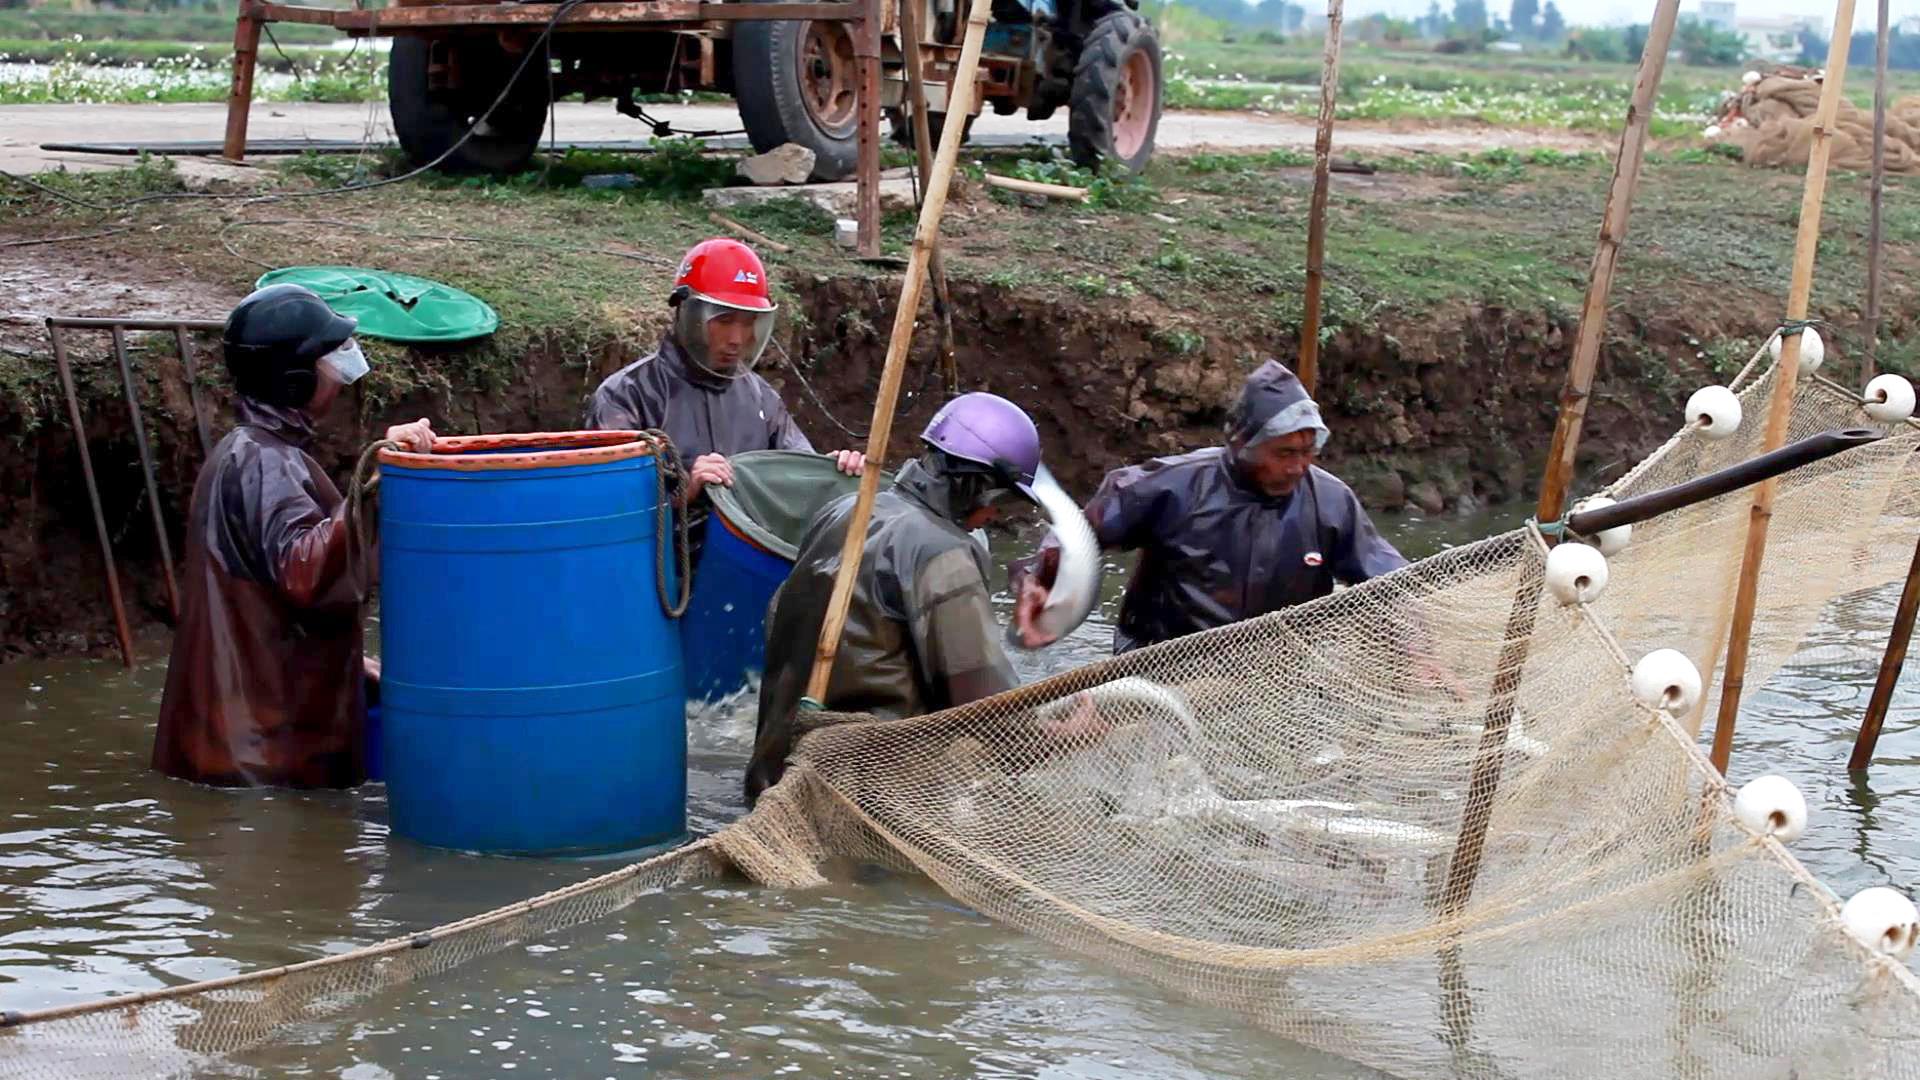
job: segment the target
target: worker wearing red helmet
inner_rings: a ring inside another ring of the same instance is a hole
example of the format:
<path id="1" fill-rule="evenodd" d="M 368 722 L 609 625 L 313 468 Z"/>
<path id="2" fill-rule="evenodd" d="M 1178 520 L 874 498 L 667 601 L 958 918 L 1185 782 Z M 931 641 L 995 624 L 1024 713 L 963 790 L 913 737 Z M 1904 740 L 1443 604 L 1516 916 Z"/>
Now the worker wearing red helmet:
<path id="1" fill-rule="evenodd" d="M 707 484 L 731 485 L 733 477 L 729 456 L 753 450 L 780 449 L 813 452 L 813 446 L 796 425 L 777 392 L 753 370 L 770 339 L 776 311 L 761 260 L 744 244 L 724 238 L 705 240 L 686 252 L 669 299 L 674 318 L 657 351 L 611 374 L 590 397 L 585 426 L 600 430 L 664 429 L 690 470 L 685 499 L 691 505 Z M 865 463 L 861 452 L 846 449 L 835 454 L 837 466 L 848 475 L 859 475 Z"/>

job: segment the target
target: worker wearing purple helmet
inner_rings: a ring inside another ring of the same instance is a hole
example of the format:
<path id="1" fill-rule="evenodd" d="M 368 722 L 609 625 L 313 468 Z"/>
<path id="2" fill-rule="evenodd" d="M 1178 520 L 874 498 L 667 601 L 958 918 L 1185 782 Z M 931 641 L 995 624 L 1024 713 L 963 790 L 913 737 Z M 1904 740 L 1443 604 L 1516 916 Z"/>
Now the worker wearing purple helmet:
<path id="1" fill-rule="evenodd" d="M 847 617 L 823 704 L 829 710 L 899 718 L 928 713 L 993 695 L 1017 685 L 990 603 L 987 553 L 969 534 L 994 520 L 1009 501 L 1033 499 L 1031 487 L 1042 460 L 1037 429 L 1025 412 L 1008 400 L 988 393 L 968 393 L 945 404 L 921 434 L 924 449 L 874 501 Z M 772 600 L 767 625 L 767 662 L 760 697 L 756 744 L 746 777 L 749 802 L 780 778 L 797 732 L 794 721 L 808 678 L 856 500 L 851 494 L 826 507 L 814 518 L 801 542 L 794 570 Z"/>

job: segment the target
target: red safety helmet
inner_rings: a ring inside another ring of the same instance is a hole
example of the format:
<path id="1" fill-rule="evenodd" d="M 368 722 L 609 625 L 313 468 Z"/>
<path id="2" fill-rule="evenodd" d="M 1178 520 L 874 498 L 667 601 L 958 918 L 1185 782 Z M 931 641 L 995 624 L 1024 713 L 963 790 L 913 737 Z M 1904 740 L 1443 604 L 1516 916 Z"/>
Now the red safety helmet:
<path id="1" fill-rule="evenodd" d="M 757 255 L 746 245 L 732 239 L 716 238 L 701 242 L 689 250 L 681 261 L 674 289 L 676 304 L 691 294 L 730 307 L 753 311 L 772 311 L 775 306 L 771 301 L 765 268 Z"/>
<path id="2" fill-rule="evenodd" d="M 756 254 L 745 245 L 731 239 L 715 238 L 698 243 L 684 255 L 668 302 L 675 308 L 674 334 L 689 360 L 699 369 L 718 379 L 739 379 L 754 368 L 771 338 L 776 309 L 770 298 L 765 268 Z"/>

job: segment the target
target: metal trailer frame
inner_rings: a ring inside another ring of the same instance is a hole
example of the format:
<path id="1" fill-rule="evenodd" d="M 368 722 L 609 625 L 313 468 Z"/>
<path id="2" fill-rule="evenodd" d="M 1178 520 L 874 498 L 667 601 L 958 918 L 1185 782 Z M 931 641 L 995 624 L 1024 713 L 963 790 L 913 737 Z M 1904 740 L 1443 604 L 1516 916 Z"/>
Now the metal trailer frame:
<path id="1" fill-rule="evenodd" d="M 716 23 L 759 20 L 843 21 L 851 23 L 858 74 L 856 93 L 859 134 L 856 175 L 857 193 L 858 251 L 864 257 L 879 256 L 879 147 L 881 50 L 886 20 L 885 0 L 831 0 L 827 2 L 712 2 L 708 0 L 589 0 L 575 5 L 555 20 L 555 6 L 543 3 L 444 3 L 377 8 L 332 9 L 257 0 L 243 0 L 236 22 L 233 69 L 222 155 L 232 161 L 244 161 L 250 105 L 262 26 L 275 22 L 331 26 L 351 36 L 373 37 L 411 30 L 486 27 L 529 29 L 554 24 L 554 32 L 632 29 L 696 31 Z"/>
<path id="2" fill-rule="evenodd" d="M 161 509 L 151 450 L 124 337 L 127 330 L 172 331 L 185 370 L 188 394 L 203 455 L 211 454 L 212 440 L 199 389 L 195 362 L 188 332 L 220 331 L 225 324 L 209 320 L 76 317 L 52 316 L 45 321 L 82 468 L 100 547 L 123 665 L 133 667 L 133 645 L 109 531 L 88 444 L 85 426 L 62 330 L 106 330 L 111 333 L 113 350 L 130 414 L 170 605 L 176 620 L 181 612 L 172 551 Z"/>

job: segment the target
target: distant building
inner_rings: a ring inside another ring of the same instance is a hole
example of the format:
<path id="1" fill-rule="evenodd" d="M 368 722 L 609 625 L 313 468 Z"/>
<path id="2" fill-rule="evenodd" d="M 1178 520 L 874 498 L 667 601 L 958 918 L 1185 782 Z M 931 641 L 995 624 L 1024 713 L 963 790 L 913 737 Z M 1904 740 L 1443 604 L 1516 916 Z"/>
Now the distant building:
<path id="1" fill-rule="evenodd" d="M 1736 12 L 1736 4 L 1730 0 L 1702 0 L 1699 6 L 1698 20 L 1708 25 L 1724 31 L 1735 32 L 1737 23 Z"/>
<path id="2" fill-rule="evenodd" d="M 1745 39 L 1749 57 L 1781 63 L 1791 63 L 1800 56 L 1799 34 L 1805 31 L 1817 31 L 1821 23 L 1813 17 L 1796 17 L 1741 17 L 1736 20 L 1734 31 Z"/>

